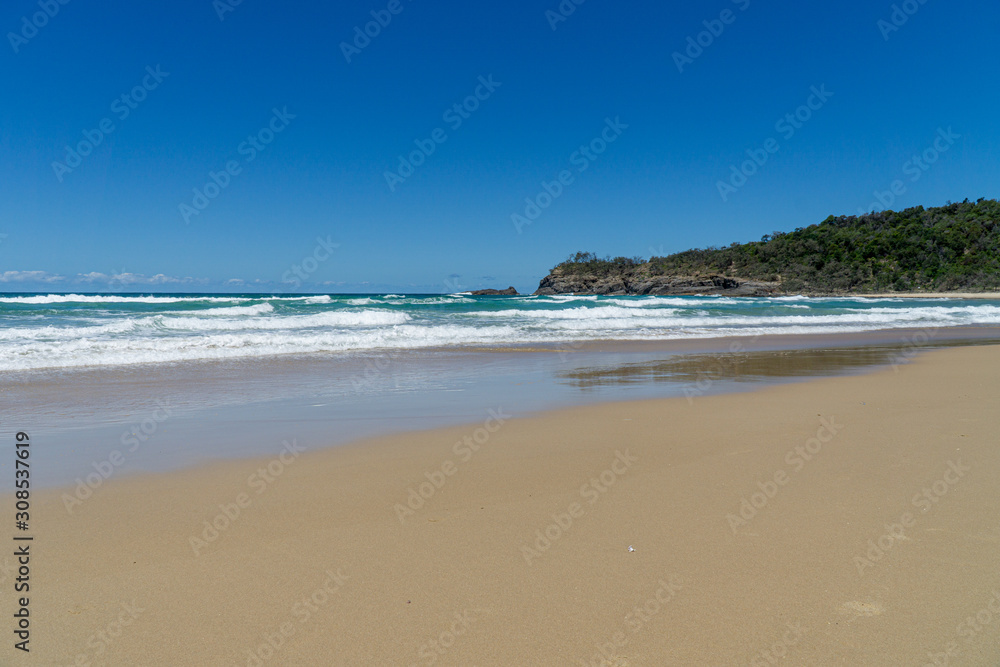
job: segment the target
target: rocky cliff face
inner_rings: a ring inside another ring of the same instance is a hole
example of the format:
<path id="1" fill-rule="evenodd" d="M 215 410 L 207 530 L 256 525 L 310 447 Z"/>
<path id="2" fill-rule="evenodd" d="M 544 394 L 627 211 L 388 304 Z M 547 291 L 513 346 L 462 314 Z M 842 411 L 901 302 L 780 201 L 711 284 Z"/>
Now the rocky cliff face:
<path id="1" fill-rule="evenodd" d="M 712 295 L 743 296 L 766 296 L 780 294 L 780 283 L 754 281 L 737 278 L 718 276 L 697 277 L 691 276 L 650 276 L 644 275 L 599 277 L 554 271 L 542 279 L 535 295 L 580 294 L 613 295 Z"/>

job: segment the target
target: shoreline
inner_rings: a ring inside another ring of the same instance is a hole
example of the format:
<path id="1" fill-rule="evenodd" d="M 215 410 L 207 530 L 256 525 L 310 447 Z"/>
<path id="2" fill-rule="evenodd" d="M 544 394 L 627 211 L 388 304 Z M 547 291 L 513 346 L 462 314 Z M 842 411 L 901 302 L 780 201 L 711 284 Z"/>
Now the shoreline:
<path id="1" fill-rule="evenodd" d="M 864 374 L 881 367 L 904 364 L 922 350 L 943 347 L 1000 343 L 1000 328 L 959 327 L 938 329 L 908 329 L 829 335 L 792 335 L 660 341 L 600 341 L 568 347 L 411 351 L 360 358 L 284 359 L 250 365 L 239 363 L 198 363 L 169 366 L 150 377 L 145 368 L 103 369 L 69 374 L 31 375 L 6 382 L 8 411 L 19 418 L 17 426 L 46 438 L 33 484 L 38 488 L 58 487 L 93 475 L 97 467 L 115 478 L 202 466 L 217 460 L 244 460 L 268 454 L 275 442 L 294 436 L 313 447 L 341 447 L 365 438 L 472 423 L 482 419 L 486 408 L 504 406 L 509 413 L 524 416 L 557 409 L 678 396 L 686 400 L 710 395 L 753 392 L 774 385 L 808 382 L 812 378 Z M 0 492 L 13 489 L 10 479 L 0 482 Z M 95 478 L 89 486 L 101 486 L 102 479 Z"/>
<path id="2" fill-rule="evenodd" d="M 406 357 L 430 353 L 550 353 L 571 354 L 578 351 L 611 350 L 616 349 L 626 351 L 644 350 L 668 352 L 714 351 L 751 341 L 745 350 L 788 349 L 828 346 L 860 346 L 896 343 L 905 344 L 915 335 L 935 331 L 933 338 L 940 341 L 1000 340 L 1000 324 L 963 324 L 948 326 L 900 327 L 877 328 L 846 331 L 795 333 L 768 333 L 760 334 L 647 338 L 641 339 L 630 338 L 570 339 L 547 342 L 531 342 L 512 344 L 487 344 L 431 345 L 424 347 L 400 348 L 387 347 L 301 353 L 289 352 L 260 357 L 204 358 L 122 364 L 63 366 L 0 371 L 0 378 L 16 379 L 21 376 L 71 376 L 75 374 L 104 374 L 142 372 L 160 368 L 183 368 L 238 367 L 253 362 L 264 364 L 307 363 L 325 359 L 350 359 L 374 356 Z M 757 341 L 768 342 L 761 346 Z"/>
<path id="3" fill-rule="evenodd" d="M 938 341 L 1000 341 L 1000 325 L 973 325 L 921 327 L 907 327 L 812 333 L 773 333 L 739 336 L 732 335 L 650 339 L 600 339 L 551 343 L 526 343 L 522 346 L 475 346 L 423 348 L 428 351 L 523 352 L 552 352 L 570 354 L 575 351 L 619 350 L 626 351 L 699 352 L 730 351 L 734 345 L 739 345 L 741 351 L 752 351 L 817 348 L 822 347 L 861 347 L 874 345 L 911 344 L 915 337 L 928 336 L 928 332 L 935 332 L 928 338 Z"/>
<path id="4" fill-rule="evenodd" d="M 955 644 L 964 660 L 995 658 L 1000 624 L 988 625 L 967 639 L 954 628 L 987 604 L 1000 582 L 994 559 L 1000 539 L 993 481 L 1000 475 L 995 398 L 1000 389 L 1000 346 L 979 346 L 930 351 L 895 369 L 773 386 L 748 393 L 599 404 L 507 419 L 502 409 L 489 422 L 387 436 L 320 451 L 291 452 L 276 442 L 272 456 L 112 481 L 69 515 L 57 490 L 37 492 L 40 578 L 35 608 L 46 613 L 37 633 L 39 657 L 68 664 L 87 649 L 87 638 L 119 616 L 123 603 L 144 609 L 108 648 L 110 662 L 248 664 L 277 635 L 274 664 L 312 664 L 323 655 L 339 664 L 428 664 L 434 641 L 441 664 L 585 664 L 603 649 L 627 664 L 748 664 L 779 643 L 793 664 L 883 664 L 885 655 L 912 665 Z M 926 487 L 934 500 L 915 502 Z"/>

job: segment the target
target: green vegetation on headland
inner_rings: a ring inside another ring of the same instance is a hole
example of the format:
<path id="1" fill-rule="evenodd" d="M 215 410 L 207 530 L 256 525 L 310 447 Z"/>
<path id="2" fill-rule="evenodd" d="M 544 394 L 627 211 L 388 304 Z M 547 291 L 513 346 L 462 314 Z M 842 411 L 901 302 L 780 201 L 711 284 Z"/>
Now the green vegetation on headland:
<path id="1" fill-rule="evenodd" d="M 690 294 L 723 293 L 738 295 L 791 294 L 854 294 L 900 292 L 990 291 L 1000 289 L 1000 201 L 981 199 L 926 209 L 920 206 L 897 212 L 887 211 L 858 216 L 831 216 L 817 225 L 766 235 L 759 242 L 735 243 L 723 248 L 695 249 L 647 260 L 622 257 L 599 259 L 592 253 L 577 253 L 555 267 L 541 282 L 535 294 L 577 293 L 616 294 Z"/>

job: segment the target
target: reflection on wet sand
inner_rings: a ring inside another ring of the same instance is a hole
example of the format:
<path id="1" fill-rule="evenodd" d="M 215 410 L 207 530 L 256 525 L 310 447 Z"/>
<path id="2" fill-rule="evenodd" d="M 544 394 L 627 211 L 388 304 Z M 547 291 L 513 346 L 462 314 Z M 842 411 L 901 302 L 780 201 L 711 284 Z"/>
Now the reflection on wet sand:
<path id="1" fill-rule="evenodd" d="M 676 355 L 666 359 L 610 366 L 595 366 L 575 369 L 557 374 L 559 380 L 569 385 L 583 389 L 602 386 L 659 383 L 693 384 L 722 381 L 735 382 L 758 382 L 787 378 L 801 378 L 845 374 L 873 367 L 905 363 L 914 357 L 918 351 L 931 348 L 981 344 L 982 341 L 949 340 L 915 345 L 900 344 L 872 347 L 856 347 L 821 349 L 805 349 Z"/>

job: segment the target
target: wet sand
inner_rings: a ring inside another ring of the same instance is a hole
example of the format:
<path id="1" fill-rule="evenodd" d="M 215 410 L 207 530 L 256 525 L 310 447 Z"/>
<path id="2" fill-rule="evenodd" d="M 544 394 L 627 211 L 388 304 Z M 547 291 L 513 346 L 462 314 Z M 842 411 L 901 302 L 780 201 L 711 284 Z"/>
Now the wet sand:
<path id="1" fill-rule="evenodd" d="M 81 501 L 71 488 L 40 492 L 33 497 L 31 664 L 440 665 L 831 665 L 945 664 L 995 665 L 1000 657 L 1000 446 L 1000 345 L 933 350 L 908 363 L 866 374 L 767 387 L 748 393 L 711 395 L 711 383 L 687 397 L 591 405 L 514 419 L 498 404 L 485 404 L 478 424 L 389 436 L 342 447 L 302 452 L 278 442 L 263 460 L 227 462 L 174 473 L 115 478 Z M 25 663 L 7 641 L 0 650 L 3 662 Z M 7 555 L 1 577 L 11 579 Z"/>
<path id="2" fill-rule="evenodd" d="M 459 348 L 347 355 L 280 356 L 265 360 L 237 360 L 0 374 L 0 419 L 28 431 L 46 445 L 37 449 L 33 488 L 50 488 L 83 479 L 116 450 L 124 454 L 113 476 L 181 470 L 219 461 L 267 456 L 281 439 L 296 437 L 313 450 L 396 433 L 451 426 L 478 420 L 489 405 L 502 405 L 515 416 L 598 403 L 748 391 L 764 385 L 864 372 L 878 366 L 904 363 L 922 350 L 948 346 L 1000 343 L 1000 327 L 950 327 L 813 335 L 776 335 L 657 341 L 606 341 L 499 350 Z M 0 493 L 13 490 L 13 477 L 0 479 Z"/>

